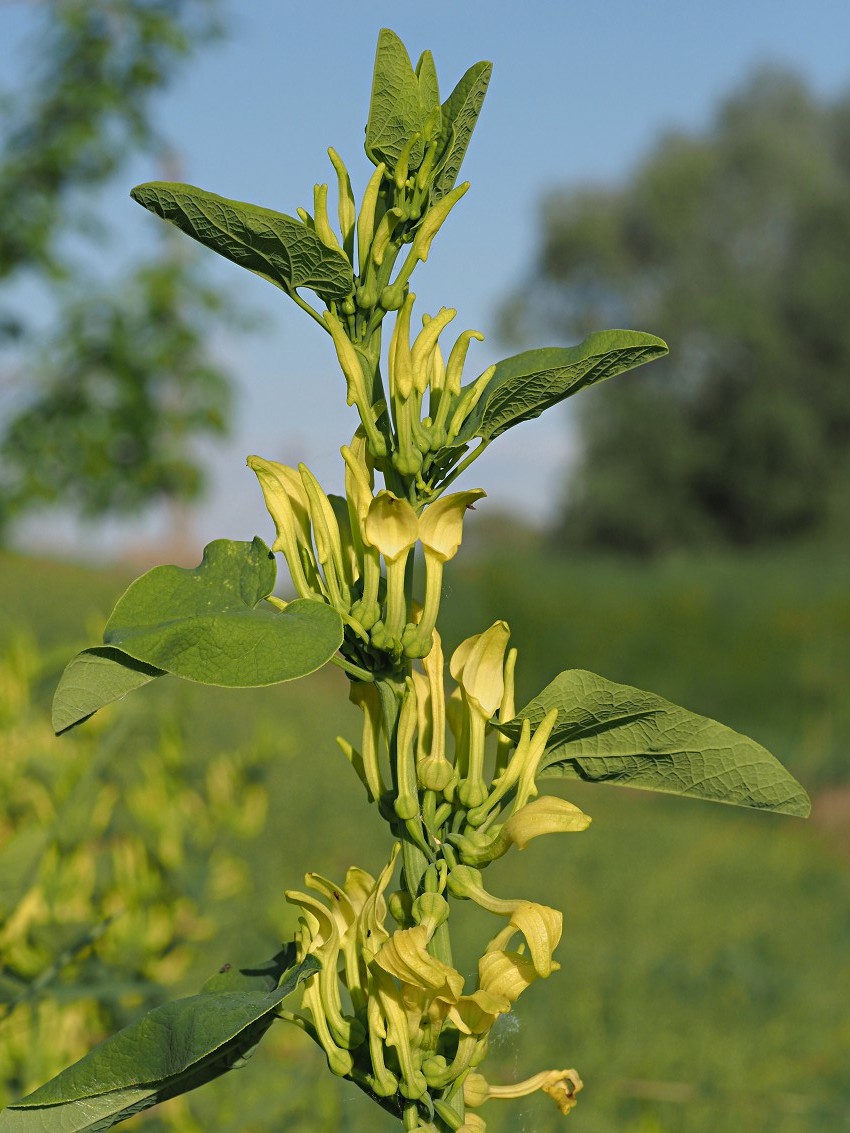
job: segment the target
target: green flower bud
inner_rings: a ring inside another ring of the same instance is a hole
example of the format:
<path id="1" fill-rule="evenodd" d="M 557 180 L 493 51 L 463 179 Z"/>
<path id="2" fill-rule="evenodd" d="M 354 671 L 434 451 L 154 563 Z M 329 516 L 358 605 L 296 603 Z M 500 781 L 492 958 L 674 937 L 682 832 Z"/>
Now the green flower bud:
<path id="1" fill-rule="evenodd" d="M 347 170 L 341 158 L 333 148 L 328 148 L 328 154 L 338 178 L 338 215 L 340 230 L 343 240 L 343 248 L 350 261 L 353 260 L 353 248 L 355 219 L 356 215 L 354 198 L 350 180 Z M 354 310 L 352 305 L 352 310 L 343 313 L 353 314 Z"/>
<path id="2" fill-rule="evenodd" d="M 327 209 L 328 184 L 315 184 L 314 189 L 314 195 L 315 231 L 324 245 L 331 249 L 340 250 L 339 242 L 330 224 Z"/>
<path id="3" fill-rule="evenodd" d="M 375 226 L 375 218 L 378 195 L 387 166 L 382 162 L 377 165 L 365 189 L 357 222 L 357 237 L 359 268 L 360 276 L 364 278 L 369 258 Z"/>
<path id="4" fill-rule="evenodd" d="M 422 262 L 427 261 L 431 243 L 454 206 L 468 190 L 470 186 L 470 182 L 464 182 L 440 199 L 425 215 L 416 232 L 410 254 Z"/>
<path id="5" fill-rule="evenodd" d="M 446 921 L 449 915 L 449 905 L 443 896 L 438 893 L 422 893 L 414 900 L 411 911 L 415 922 L 426 929 L 428 940 L 432 937 L 437 928 Z"/>

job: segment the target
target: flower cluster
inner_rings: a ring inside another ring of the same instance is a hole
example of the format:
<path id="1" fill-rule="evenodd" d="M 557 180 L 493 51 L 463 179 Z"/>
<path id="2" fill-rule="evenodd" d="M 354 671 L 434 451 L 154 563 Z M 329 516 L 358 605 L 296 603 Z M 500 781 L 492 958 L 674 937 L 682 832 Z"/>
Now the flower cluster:
<path id="1" fill-rule="evenodd" d="M 341 887 L 313 873 L 304 879 L 312 893 L 288 891 L 285 898 L 301 910 L 297 942 L 299 960 L 310 954 L 320 959 L 322 969 L 304 984 L 301 1015 L 289 1017 L 321 1044 L 333 1073 L 351 1080 L 388 1105 L 419 1114 L 417 1129 L 484 1130 L 484 1122 L 472 1115 L 462 1119 L 451 1103 L 459 1094 L 468 1106 L 478 1106 L 490 1098 L 515 1097 L 539 1088 L 551 1094 L 566 1114 L 581 1081 L 574 1071 L 549 1071 L 515 1086 L 490 1086 L 476 1070 L 487 1052 L 489 1033 L 499 1016 L 508 1012 L 521 993 L 538 977 L 546 977 L 559 966 L 551 958 L 561 934 L 561 915 L 555 910 L 523 900 L 498 903 L 508 925 L 490 941 L 479 961 L 477 987 L 465 995 L 462 973 L 429 953 L 428 946 L 448 916 L 444 870 L 430 870 L 425 891 L 408 907 L 401 892 L 384 897 L 394 871 L 399 845 L 377 879 L 357 867 L 349 870 Z M 510 951 L 509 944 L 518 933 L 525 945 Z M 387 925 L 388 911 L 401 926 L 391 931 Z"/>
<path id="2" fill-rule="evenodd" d="M 437 630 L 431 630 L 432 649 L 404 681 L 395 725 L 388 728 L 376 683 L 352 682 L 351 698 L 364 713 L 360 749 L 340 738 L 339 743 L 367 791 L 400 840 L 379 878 L 352 868 L 341 887 L 313 873 L 306 877 L 308 892 L 287 892 L 287 899 L 300 908 L 299 956 L 318 956 L 323 968 L 306 984 L 302 1006 L 306 1014 L 293 1018 L 322 1046 L 332 1070 L 387 1103 L 410 1111 L 408 1128 L 474 1131 L 485 1127 L 476 1115 L 461 1116 L 465 1107 L 539 1088 L 551 1093 L 567 1113 L 581 1082 L 574 1071 L 551 1071 L 513 1087 L 489 1087 L 476 1071 L 486 1052 L 491 1028 L 535 979 L 548 977 L 558 967 L 553 955 L 562 933 L 562 913 L 533 901 L 497 897 L 484 887 L 481 870 L 513 846 L 521 849 L 541 834 L 584 830 L 591 820 L 575 806 L 560 798 L 538 797 L 534 779 L 556 716 L 550 713 L 534 730 L 526 721 L 516 743 L 499 732 L 499 724 L 514 717 L 513 690 L 516 650 L 507 650 L 509 631 L 505 622 L 498 623 L 460 644 L 448 663 L 456 687 L 446 697 L 442 644 Z M 476 988 L 465 993 L 465 979 L 451 964 L 447 932 L 451 899 L 471 901 L 504 921 L 479 958 Z M 425 865 L 419 885 L 412 888 L 405 859 L 401 888 L 385 899 L 403 843 L 416 846 Z M 387 928 L 388 913 L 399 927 Z"/>
<path id="3" fill-rule="evenodd" d="M 480 488 L 441 497 L 418 513 L 408 501 L 384 489 L 374 494 L 374 476 L 363 433 L 358 431 L 351 444 L 341 449 L 346 468 L 346 498 L 326 494 L 305 464 L 296 469 L 252 455 L 248 461 L 258 478 L 278 534 L 272 548 L 284 554 L 298 596 L 330 603 L 341 615 L 347 627 L 347 645 L 350 658 L 369 672 L 400 665 L 404 659 L 423 657 L 430 651 L 440 600 L 444 564 L 455 555 L 461 543 L 464 512 L 485 494 Z M 426 579 L 424 603 L 421 609 L 406 597 L 406 573 L 412 552 L 418 543 L 424 552 Z"/>

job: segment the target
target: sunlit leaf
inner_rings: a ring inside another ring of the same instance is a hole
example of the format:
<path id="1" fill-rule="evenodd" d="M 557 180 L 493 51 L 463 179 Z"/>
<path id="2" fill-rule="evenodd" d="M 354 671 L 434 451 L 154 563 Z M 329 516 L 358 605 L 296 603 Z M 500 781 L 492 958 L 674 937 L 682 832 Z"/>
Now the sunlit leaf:
<path id="1" fill-rule="evenodd" d="M 466 443 L 476 436 L 490 441 L 515 425 L 538 416 L 547 409 L 586 387 L 663 356 L 668 348 L 662 340 L 650 334 L 626 330 L 609 330 L 592 334 L 577 346 L 564 348 L 553 347 L 527 351 L 499 362 L 477 405 L 459 433 L 457 443 Z"/>
<path id="2" fill-rule="evenodd" d="M 397 35 L 385 27 L 379 33 L 365 142 L 366 153 L 374 163 L 385 162 L 389 169 L 393 169 L 410 138 L 419 131 L 420 137 L 412 146 L 409 157 L 409 169 L 416 169 L 421 163 L 424 152 L 422 136 L 424 129 L 423 111 L 419 83 L 406 49 Z"/>
<path id="3" fill-rule="evenodd" d="M 299 220 L 260 206 L 228 199 L 187 184 L 159 182 L 150 182 L 136 187 L 130 192 L 133 199 L 212 250 L 289 292 L 302 287 L 311 289 L 326 300 L 342 299 L 351 293 L 353 286 L 352 268 L 342 251 L 327 247 L 312 229 Z"/>
<path id="4" fill-rule="evenodd" d="M 243 1064 L 273 1022 L 278 1004 L 320 966 L 313 956 L 299 965 L 290 967 L 280 985 L 269 991 L 268 982 L 274 973 L 274 963 L 264 965 L 256 977 L 242 969 L 223 981 L 224 987 L 208 987 L 199 994 L 158 1007 L 133 1024 L 116 1033 L 49 1082 L 0 1113 L 0 1133 L 98 1133 L 158 1103 L 198 1087 Z"/>
<path id="5" fill-rule="evenodd" d="M 724 725 L 681 708 L 654 694 L 612 682 L 584 670 L 568 670 L 560 674 L 511 721 L 501 730 L 518 739 L 522 720 L 528 718 L 534 728 L 553 707 L 559 713 L 540 767 L 540 774 L 623 785 L 747 807 L 770 810 L 806 817 L 811 804 L 803 788 L 764 747 Z"/>
<path id="6" fill-rule="evenodd" d="M 273 589 L 276 572 L 273 555 L 259 538 L 250 543 L 218 539 L 206 547 L 201 565 L 192 569 L 169 566 L 156 567 L 131 584 L 116 606 L 104 632 L 104 642 L 149 665 L 184 678 L 206 684 L 236 687 L 267 685 L 304 676 L 324 665 L 342 644 L 342 622 L 335 610 L 321 602 L 298 598 L 281 611 L 264 602 Z"/>
<path id="7" fill-rule="evenodd" d="M 478 62 L 469 68 L 459 81 L 442 107 L 443 132 L 445 137 L 445 147 L 440 159 L 432 190 L 432 200 L 436 201 L 450 192 L 455 183 L 485 98 L 492 71 L 492 64 L 488 62 Z"/>

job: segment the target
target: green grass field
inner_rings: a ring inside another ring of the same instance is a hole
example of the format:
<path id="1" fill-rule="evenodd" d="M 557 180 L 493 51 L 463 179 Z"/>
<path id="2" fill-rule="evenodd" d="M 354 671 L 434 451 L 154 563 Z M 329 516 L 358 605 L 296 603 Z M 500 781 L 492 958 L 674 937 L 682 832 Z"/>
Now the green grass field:
<path id="1" fill-rule="evenodd" d="M 532 988 L 496 1039 L 489 1073 L 505 1081 L 556 1065 L 578 1067 L 587 1086 L 568 1126 L 579 1133 L 829 1133 L 850 1127 L 850 848 L 818 819 L 848 781 L 850 714 L 844 692 L 850 676 L 850 595 L 838 563 L 807 556 L 641 566 L 535 558 L 530 564 L 505 552 L 447 572 L 445 606 L 448 646 L 500 616 L 510 621 L 520 653 L 520 694 L 531 695 L 562 668 L 583 667 L 654 691 L 752 734 L 778 754 L 815 794 L 815 815 L 809 822 L 631 791 L 546 781 L 595 817 L 587 834 L 540 841 L 492 867 L 491 888 L 557 905 L 565 913 L 560 973 Z M 384 830 L 332 739 L 357 727 L 339 672 L 324 671 L 295 685 L 240 693 L 164 681 L 106 712 L 125 714 L 137 734 L 163 716 L 176 720 L 199 760 L 238 744 L 261 745 L 273 755 L 267 828 L 251 847 L 255 882 L 251 902 L 230 910 L 220 939 L 200 958 L 199 977 L 223 962 L 253 961 L 293 924 L 281 896 L 308 868 L 336 878 L 353 862 L 376 872 L 385 857 Z M 283 1032 L 244 1069 L 194 1096 L 168 1128 L 247 1133 L 392 1130 L 393 1122 L 367 1105 L 354 1088 L 330 1079 L 310 1041 Z M 81 643 L 96 640 L 97 626 L 130 574 L 117 570 L 104 573 L 2 555 L 0 639 L 25 627 L 44 650 L 43 705 L 64 659 Z M 492 1133 L 554 1133 L 564 1122 L 546 1098 L 491 1106 L 482 1110 Z M 469 960 L 493 926 L 472 914 L 458 953 Z M 148 1128 L 166 1127 L 155 1112 Z"/>

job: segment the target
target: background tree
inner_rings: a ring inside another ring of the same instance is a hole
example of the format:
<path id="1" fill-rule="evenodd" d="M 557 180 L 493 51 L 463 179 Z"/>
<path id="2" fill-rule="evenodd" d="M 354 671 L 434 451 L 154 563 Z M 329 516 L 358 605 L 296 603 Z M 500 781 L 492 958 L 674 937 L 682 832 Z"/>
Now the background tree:
<path id="1" fill-rule="evenodd" d="M 207 348 L 207 313 L 228 316 L 228 303 L 196 271 L 193 260 L 164 241 L 158 259 L 138 265 L 124 263 L 121 275 L 93 274 L 86 242 L 98 241 L 98 262 L 123 258 L 101 254 L 110 236 L 96 209 L 96 191 L 112 179 L 130 153 L 145 149 L 166 159 L 167 147 L 154 126 L 151 100 L 171 82 L 183 61 L 221 32 L 214 0 L 47 0 L 39 6 L 25 86 L 5 95 L 0 130 L 0 284 L 6 285 L 0 308 L 4 407 L 0 433 L 0 533 L 18 516 L 41 504 L 67 504 L 89 517 L 137 511 L 155 502 L 195 498 L 203 488 L 203 477 L 190 448 L 194 436 L 226 432 L 230 382 Z M 16 288 L 22 281 L 42 295 L 53 324 L 36 330 L 15 311 Z"/>
<path id="2" fill-rule="evenodd" d="M 557 527 L 557 539 L 572 546 L 609 547 L 652 555 L 675 547 L 752 544 L 824 531 L 839 524 L 850 496 L 850 325 L 847 315 L 850 274 L 850 96 L 820 103 L 800 79 L 782 70 L 765 68 L 719 107 L 709 128 L 700 134 L 669 133 L 622 186 L 557 190 L 543 206 L 540 243 L 530 281 L 505 309 L 505 327 L 513 337 L 543 326 L 563 337 L 578 337 L 594 325 L 644 326 L 670 341 L 670 358 L 588 395 L 579 418 L 581 451 Z"/>

